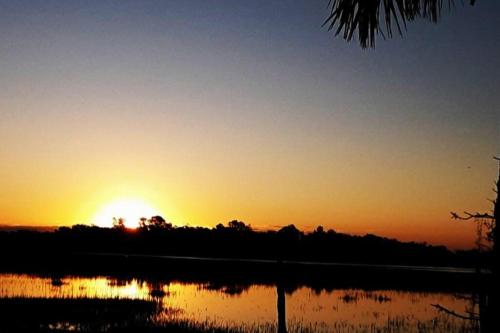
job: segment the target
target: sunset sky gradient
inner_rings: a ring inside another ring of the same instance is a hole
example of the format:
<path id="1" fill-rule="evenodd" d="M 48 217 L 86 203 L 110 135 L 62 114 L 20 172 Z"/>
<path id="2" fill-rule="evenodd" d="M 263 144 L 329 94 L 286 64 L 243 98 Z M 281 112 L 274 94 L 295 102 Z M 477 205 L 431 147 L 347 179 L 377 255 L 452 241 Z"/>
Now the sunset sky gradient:
<path id="1" fill-rule="evenodd" d="M 95 215 L 113 201 L 132 199 L 147 203 L 174 224 L 211 226 L 237 218 L 263 230 L 293 223 L 305 231 L 320 225 L 340 231 L 361 234 L 369 233 L 459 247 L 473 246 L 474 226 L 450 220 L 449 210 L 489 211 L 498 167 L 491 157 L 500 153 L 500 56 L 499 1 L 478 0 L 475 7 L 459 5 L 437 25 L 421 21 L 409 25 L 405 37 L 378 41 L 376 50 L 362 50 L 356 42 L 346 43 L 320 27 L 327 14 L 326 1 L 205 1 L 0 1 L 0 225 L 71 225 L 77 223 L 94 223 Z"/>

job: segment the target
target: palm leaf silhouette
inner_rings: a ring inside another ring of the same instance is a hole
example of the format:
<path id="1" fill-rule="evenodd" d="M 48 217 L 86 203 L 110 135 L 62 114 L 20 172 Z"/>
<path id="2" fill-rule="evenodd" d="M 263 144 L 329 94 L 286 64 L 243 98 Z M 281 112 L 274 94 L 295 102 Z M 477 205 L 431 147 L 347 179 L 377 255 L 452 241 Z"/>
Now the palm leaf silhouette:
<path id="1" fill-rule="evenodd" d="M 436 22 L 440 19 L 443 7 L 452 8 L 455 2 L 454 0 L 329 0 L 328 6 L 330 13 L 326 20 L 324 21 L 323 26 L 327 26 L 329 31 L 334 31 L 335 35 L 341 35 L 347 41 L 351 41 L 357 32 L 360 45 L 364 48 L 375 46 L 376 37 L 380 34 L 385 39 L 386 37 L 391 38 L 393 34 L 394 25 L 401 36 L 406 26 L 407 22 L 415 20 L 417 18 L 424 18 L 428 19 L 432 22 Z M 469 0 L 470 4 L 474 6 L 475 0 Z"/>

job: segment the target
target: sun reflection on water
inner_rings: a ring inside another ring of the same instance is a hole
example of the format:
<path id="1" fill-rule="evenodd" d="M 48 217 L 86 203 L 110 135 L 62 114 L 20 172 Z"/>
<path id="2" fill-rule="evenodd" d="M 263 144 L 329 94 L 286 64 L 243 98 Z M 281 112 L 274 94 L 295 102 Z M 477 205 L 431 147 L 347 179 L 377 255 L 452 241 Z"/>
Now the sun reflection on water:
<path id="1" fill-rule="evenodd" d="M 143 282 L 133 279 L 124 283 L 118 283 L 117 280 L 104 277 L 75 277 L 53 278 L 43 277 L 24 274 L 0 274 L 0 297 L 5 298 L 9 297 L 48 298 L 98 298 L 102 299 L 111 298 L 142 299 L 146 299 L 149 295 L 149 287 Z"/>
<path id="2" fill-rule="evenodd" d="M 276 324 L 277 312 L 276 302 L 277 296 L 276 287 L 263 285 L 239 286 L 216 286 L 208 284 L 153 281 L 134 279 L 119 279 L 102 276 L 94 277 L 51 277 L 21 274 L 0 274 L 0 298 L 26 297 L 31 298 L 88 298 L 149 300 L 161 305 L 163 310 L 158 313 L 155 320 L 159 322 L 177 319 L 199 322 L 215 322 L 227 327 L 237 327 L 259 325 L 269 327 Z M 465 313 L 469 304 L 466 298 L 447 293 L 431 292 L 433 293 L 389 290 L 378 290 L 344 289 L 315 291 L 307 287 L 301 287 L 286 296 L 286 317 L 290 325 L 298 325 L 302 327 L 312 327 L 314 331 L 329 331 L 352 327 L 381 327 L 392 321 L 397 325 L 409 325 L 416 329 L 421 322 L 430 323 L 444 318 L 430 305 L 437 303 L 459 313 Z"/>

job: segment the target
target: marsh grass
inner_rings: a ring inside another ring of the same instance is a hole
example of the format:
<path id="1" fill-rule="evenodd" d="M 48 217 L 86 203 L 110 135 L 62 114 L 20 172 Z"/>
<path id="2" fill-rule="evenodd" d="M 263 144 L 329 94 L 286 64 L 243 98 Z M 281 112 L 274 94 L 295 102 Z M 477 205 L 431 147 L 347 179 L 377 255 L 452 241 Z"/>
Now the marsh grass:
<path id="1" fill-rule="evenodd" d="M 67 296 L 65 297 L 10 297 L 0 298 L 0 312 L 2 316 L 0 323 L 0 333 L 17 333 L 22 332 L 45 333 L 53 332 L 62 333 L 76 332 L 89 333 L 99 332 L 118 333 L 140 332 L 149 333 L 167 333 L 171 332 L 188 333 L 273 333 L 277 331 L 275 321 L 246 323 L 219 320 L 197 320 L 185 317 L 182 308 L 165 308 L 165 304 L 153 297 L 142 299 L 77 297 Z M 325 322 L 305 322 L 291 318 L 287 323 L 288 333 L 394 333 L 398 332 L 419 333 L 443 332 L 450 333 L 475 333 L 480 331 L 477 322 L 463 320 L 438 312 L 430 320 L 420 320 L 411 315 L 390 316 L 383 320 L 377 320 L 372 323 L 364 324 L 341 320 Z M 380 303 L 391 302 L 390 297 L 376 292 L 355 290 L 344 293 L 340 300 L 356 302 L 367 299 Z"/>
<path id="2" fill-rule="evenodd" d="M 158 304 L 150 301 L 140 300 L 118 299 L 80 298 L 29 298 L 13 297 L 0 299 L 0 311 L 3 319 L 0 323 L 0 332 L 47 331 L 71 330 L 76 331 L 106 331 L 113 327 L 130 325 L 136 322 L 145 322 L 158 311 Z"/>
<path id="3" fill-rule="evenodd" d="M 155 333 L 169 333 L 173 332 L 184 333 L 276 333 L 276 323 L 263 323 L 235 326 L 231 324 L 208 321 L 175 320 L 159 323 L 145 319 L 147 320 L 134 320 L 112 325 L 103 325 L 99 327 L 93 327 L 79 324 L 61 323 L 49 325 L 42 325 L 29 331 L 31 332 L 42 333 L 65 333 L 76 332 L 95 333 L 99 332 L 116 333 L 130 333 L 134 332 Z M 479 332 L 478 328 L 465 322 L 456 321 L 444 317 L 437 319 L 416 322 L 401 318 L 388 318 L 386 325 L 357 325 L 346 322 L 340 322 L 327 326 L 323 323 L 305 324 L 298 322 L 290 322 L 288 326 L 288 333 L 362 333 L 394 333 L 398 332 L 417 333 L 429 333 L 433 332 L 452 333 L 474 333 Z M 9 333 L 25 332 L 21 326 L 14 329 L 3 331 Z"/>
<path id="4" fill-rule="evenodd" d="M 276 333 L 276 322 L 246 324 L 208 320 L 197 321 L 180 317 L 175 309 L 162 309 L 160 303 L 149 300 L 106 299 L 84 298 L 75 299 L 67 298 L 60 299 L 54 298 L 2 298 L 0 302 L 0 309 L 3 319 L 0 325 L 0 332 L 11 333 L 25 332 L 44 333 L 54 332 L 61 333 L 77 332 L 92 333 L 96 332 L 123 333 L 141 332 L 149 333 Z M 479 333 L 477 323 L 456 318 L 443 314 L 438 314 L 433 318 L 425 321 L 416 319 L 411 316 L 402 316 L 388 317 L 384 323 L 358 324 L 346 321 L 339 321 L 327 324 L 323 322 L 305 323 L 293 320 L 288 321 L 288 333 L 394 333 L 398 332 L 417 333 L 445 332 L 450 333 Z M 160 312 L 165 313 L 166 310 L 171 315 L 165 316 L 157 316 Z"/>

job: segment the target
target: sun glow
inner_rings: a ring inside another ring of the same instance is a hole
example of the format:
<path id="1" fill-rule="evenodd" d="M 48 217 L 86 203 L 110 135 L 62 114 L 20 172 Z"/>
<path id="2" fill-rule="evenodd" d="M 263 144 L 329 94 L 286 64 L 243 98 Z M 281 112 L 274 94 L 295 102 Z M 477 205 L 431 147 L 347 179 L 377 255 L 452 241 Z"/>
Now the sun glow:
<path id="1" fill-rule="evenodd" d="M 113 223 L 113 218 L 124 218 L 126 227 L 131 228 L 138 228 L 140 218 L 144 217 L 149 218 L 156 215 L 161 215 L 159 211 L 142 201 L 137 199 L 120 199 L 107 204 L 100 209 L 93 219 L 94 224 L 101 227 L 111 227 Z"/>

